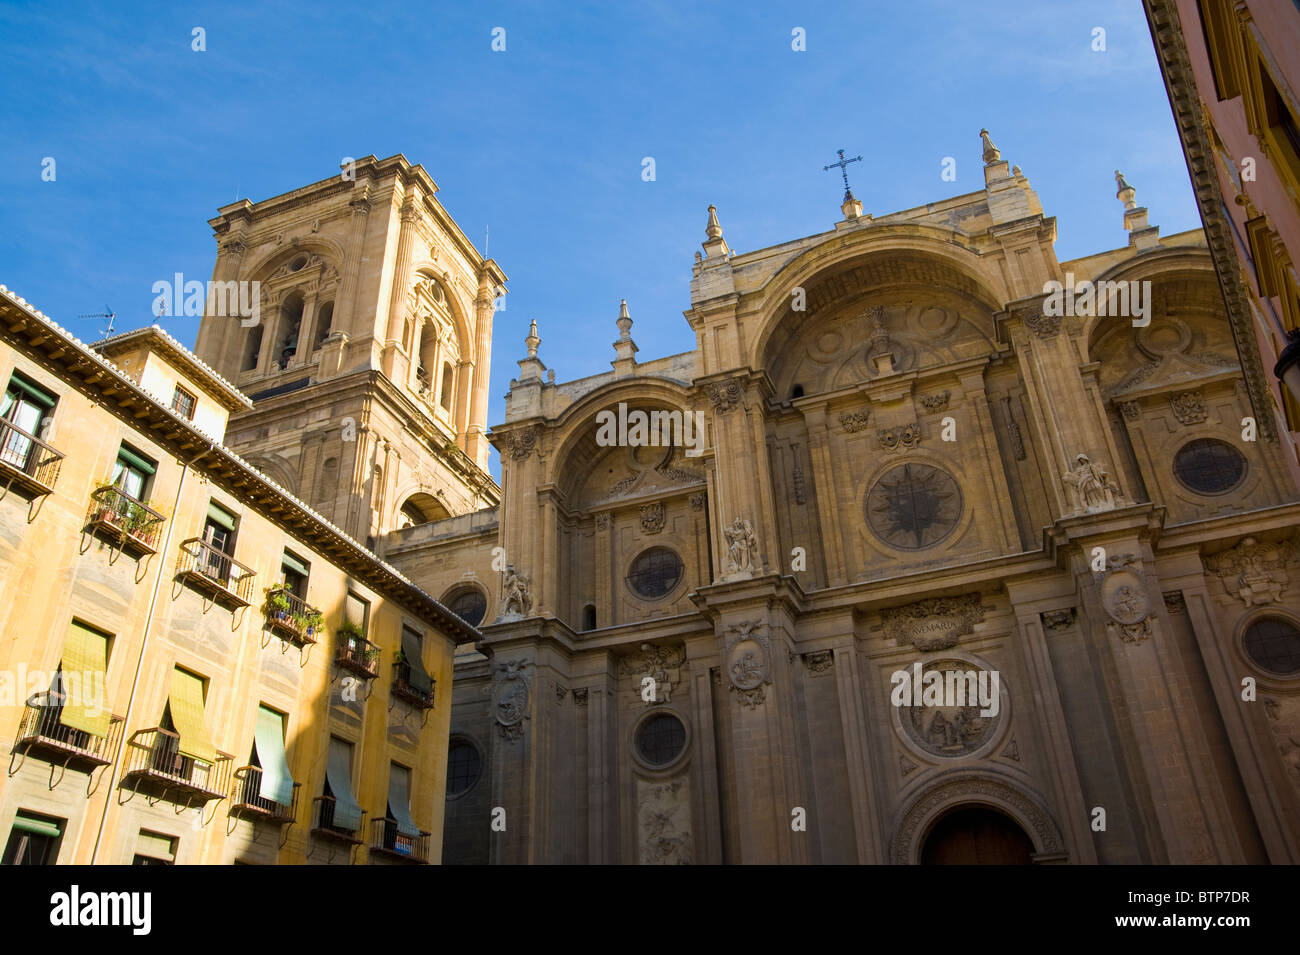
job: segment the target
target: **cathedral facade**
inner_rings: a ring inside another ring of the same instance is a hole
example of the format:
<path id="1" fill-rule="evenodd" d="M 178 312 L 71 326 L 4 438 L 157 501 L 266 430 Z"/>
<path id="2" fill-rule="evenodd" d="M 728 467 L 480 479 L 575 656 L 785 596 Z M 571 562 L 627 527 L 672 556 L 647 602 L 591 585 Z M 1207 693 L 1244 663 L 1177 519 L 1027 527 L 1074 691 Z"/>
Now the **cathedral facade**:
<path id="1" fill-rule="evenodd" d="M 1300 604 L 1295 586 L 1300 499 L 1271 431 L 1257 429 L 1206 242 L 1199 230 L 1162 238 L 1117 173 L 1128 245 L 1064 263 L 1054 254 L 1055 227 L 1025 177 L 983 133 L 984 189 L 875 218 L 849 193 L 828 231 L 748 253 L 732 252 L 714 208 L 690 275 L 692 352 L 639 361 L 631 307 L 619 310 L 609 372 L 557 383 L 534 322 L 501 421 L 486 436 L 501 454 L 500 491 L 484 471 L 485 391 L 493 304 L 505 275 L 477 254 L 436 204 L 424 171 L 396 160 L 371 161 L 357 181 L 331 181 L 249 208 L 221 210 L 217 274 L 282 281 L 291 304 L 261 338 L 206 320 L 198 353 L 252 395 L 255 409 L 231 417 L 231 444 L 354 534 L 481 632 L 477 647 L 456 657 L 442 861 L 509 863 L 1294 863 L 1300 855 Z M 332 327 L 323 337 L 299 316 L 293 275 L 307 267 L 335 290 Z M 344 433 L 354 417 L 364 441 Z"/>

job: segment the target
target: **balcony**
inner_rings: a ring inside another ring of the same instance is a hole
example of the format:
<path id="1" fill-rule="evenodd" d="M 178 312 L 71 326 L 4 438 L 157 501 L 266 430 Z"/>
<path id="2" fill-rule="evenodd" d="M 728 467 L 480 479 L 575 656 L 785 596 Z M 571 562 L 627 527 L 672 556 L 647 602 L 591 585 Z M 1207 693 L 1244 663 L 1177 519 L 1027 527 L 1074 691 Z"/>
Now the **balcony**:
<path id="1" fill-rule="evenodd" d="M 128 741 L 122 785 L 127 788 L 150 791 L 172 801 L 188 805 L 195 803 L 201 805 L 210 800 L 224 798 L 230 791 L 231 755 L 218 753 L 215 761 L 211 763 L 181 754 L 179 750 L 179 735 L 159 727 L 140 730 L 133 734 Z M 172 799 L 173 792 L 180 798 Z"/>
<path id="2" fill-rule="evenodd" d="M 337 634 L 339 643 L 334 662 L 342 668 L 364 679 L 372 679 L 377 676 L 379 659 L 381 654 L 381 649 L 364 638 L 359 631 L 346 631 L 341 628 Z"/>
<path id="3" fill-rule="evenodd" d="M 249 820 L 279 824 L 294 823 L 296 819 L 300 783 L 293 783 L 291 801 L 286 805 L 264 797 L 260 794 L 262 779 L 262 768 L 248 765 L 234 771 L 234 782 L 231 794 L 232 803 L 229 815 Z"/>
<path id="4" fill-rule="evenodd" d="M 102 737 L 62 724 L 61 717 L 63 708 L 57 695 L 44 691 L 35 694 L 27 700 L 15 741 L 15 747 L 43 759 L 88 772 L 106 765 L 112 761 L 122 737 L 123 727 L 122 717 L 110 716 L 108 737 Z"/>
<path id="5" fill-rule="evenodd" d="M 418 836 L 407 836 L 398 832 L 396 820 L 381 818 L 372 821 L 369 849 L 371 854 L 415 864 L 429 864 L 429 832 L 422 831 Z"/>
<path id="6" fill-rule="evenodd" d="M 431 709 L 434 705 L 434 691 L 433 682 L 430 677 L 431 688 L 427 693 L 422 691 L 410 684 L 411 666 L 403 661 L 393 663 L 394 671 L 393 682 L 391 691 L 393 696 L 406 702 L 415 708 L 423 710 Z"/>
<path id="7" fill-rule="evenodd" d="M 232 608 L 248 607 L 252 602 L 255 572 L 232 557 L 198 538 L 192 538 L 181 542 L 178 575 L 183 581 L 217 601 Z"/>
<path id="8" fill-rule="evenodd" d="M 27 493 L 36 496 L 47 495 L 53 492 L 64 456 L 51 446 L 6 420 L 0 418 L 0 479 L 10 486 L 15 485 Z"/>
<path id="9" fill-rule="evenodd" d="M 323 630 L 323 616 L 320 611 L 308 604 L 286 587 L 277 587 L 268 591 L 265 612 L 268 627 L 283 637 L 301 644 L 315 644 Z"/>
<path id="10" fill-rule="evenodd" d="M 313 799 L 311 835 L 320 837 L 352 846 L 362 844 L 361 833 L 364 827 L 364 811 L 362 815 L 361 828 L 354 830 L 335 825 L 334 820 L 335 798 L 323 795 Z"/>
<path id="11" fill-rule="evenodd" d="M 91 502 L 87 518 L 89 529 L 93 532 L 102 534 L 127 549 L 142 555 L 151 555 L 157 552 L 161 530 L 165 519 L 162 514 L 113 485 L 97 487 L 91 494 Z"/>

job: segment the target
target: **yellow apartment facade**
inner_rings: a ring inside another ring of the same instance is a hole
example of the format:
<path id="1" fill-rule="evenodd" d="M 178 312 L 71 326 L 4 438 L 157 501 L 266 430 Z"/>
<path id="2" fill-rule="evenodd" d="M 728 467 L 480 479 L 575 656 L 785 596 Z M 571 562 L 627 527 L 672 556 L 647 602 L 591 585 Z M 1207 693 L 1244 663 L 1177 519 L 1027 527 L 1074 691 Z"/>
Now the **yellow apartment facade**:
<path id="1" fill-rule="evenodd" d="M 457 645 L 475 642 L 477 631 L 333 524 L 222 445 L 228 416 L 253 406 L 240 391 L 155 325 L 87 346 L 0 285 L 0 379 L 5 385 L 0 444 L 0 743 L 9 759 L 0 783 L 0 831 L 5 863 L 218 864 L 433 862 L 441 858 L 453 654 Z"/>

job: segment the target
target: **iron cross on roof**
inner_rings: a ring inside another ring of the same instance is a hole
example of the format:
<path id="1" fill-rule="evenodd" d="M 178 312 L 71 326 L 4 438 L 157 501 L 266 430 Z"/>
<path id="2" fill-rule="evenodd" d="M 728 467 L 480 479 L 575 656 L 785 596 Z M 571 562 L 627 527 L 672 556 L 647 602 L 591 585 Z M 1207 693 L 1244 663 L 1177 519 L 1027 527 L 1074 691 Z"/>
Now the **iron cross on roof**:
<path id="1" fill-rule="evenodd" d="M 833 168 L 839 168 L 843 177 L 845 188 L 845 201 L 853 198 L 848 182 L 846 168 L 849 163 L 863 159 L 860 155 L 850 159 L 845 159 L 844 150 L 840 148 L 837 152 L 840 158 L 838 162 L 824 166 L 824 171 L 828 171 Z"/>

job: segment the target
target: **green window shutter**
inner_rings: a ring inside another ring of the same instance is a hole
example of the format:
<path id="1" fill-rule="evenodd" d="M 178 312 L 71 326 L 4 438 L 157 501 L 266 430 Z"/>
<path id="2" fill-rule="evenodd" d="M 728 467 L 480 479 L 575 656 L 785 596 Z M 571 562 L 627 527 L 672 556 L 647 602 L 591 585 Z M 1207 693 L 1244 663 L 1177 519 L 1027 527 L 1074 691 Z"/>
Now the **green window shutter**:
<path id="1" fill-rule="evenodd" d="M 284 740 L 283 720 L 280 714 L 263 706 L 259 706 L 255 734 L 255 743 L 262 771 L 260 789 L 260 796 L 285 806 L 292 802 L 293 781 L 287 761 Z"/>
<path id="2" fill-rule="evenodd" d="M 11 377 L 8 387 L 8 391 L 14 391 L 31 402 L 47 409 L 54 409 L 57 400 L 55 396 L 36 385 L 27 381 L 15 373 Z"/>
<path id="3" fill-rule="evenodd" d="M 20 814 L 14 819 L 13 829 L 53 838 L 58 838 L 62 833 L 61 826 L 44 820 L 37 819 Z"/>
<path id="4" fill-rule="evenodd" d="M 174 838 L 165 835 L 153 833 L 142 829 L 139 834 L 135 850 L 136 854 L 146 856 L 150 858 L 174 862 L 175 854 L 174 848 L 175 842 Z"/>
<path id="5" fill-rule="evenodd" d="M 351 790 L 351 744 L 331 736 L 327 762 L 327 779 L 335 801 L 333 820 L 335 826 L 345 829 L 354 830 L 359 829 L 361 825 L 362 811 Z"/>
<path id="6" fill-rule="evenodd" d="M 141 471 L 146 475 L 152 475 L 156 473 L 156 463 L 136 452 L 124 444 L 119 448 L 118 461 Z"/>
<path id="7" fill-rule="evenodd" d="M 107 659 L 107 636 L 73 621 L 64 645 L 61 669 L 62 688 L 67 696 L 59 720 L 66 726 L 107 739 L 110 723 L 110 714 L 104 709 Z"/>
<path id="8" fill-rule="evenodd" d="M 405 626 L 402 631 L 402 648 L 405 661 L 409 667 L 409 682 L 412 687 L 421 692 L 426 693 L 432 691 L 432 681 L 423 666 L 420 635 Z"/>
<path id="9" fill-rule="evenodd" d="M 296 573 L 305 578 L 309 576 L 309 569 L 307 565 L 289 552 L 285 551 L 282 558 L 282 567 Z"/>
<path id="10" fill-rule="evenodd" d="M 233 533 L 235 529 L 235 519 L 233 515 L 214 502 L 210 502 L 207 517 L 209 521 L 226 530 Z"/>
<path id="11" fill-rule="evenodd" d="M 200 678 L 179 669 L 173 670 L 169 702 L 172 721 L 179 738 L 179 750 L 181 754 L 210 764 L 216 762 L 216 751 L 204 727 L 203 721 L 204 713 L 203 686 Z"/>
<path id="12" fill-rule="evenodd" d="M 397 822 L 397 831 L 403 835 L 414 837 L 419 836 L 419 830 L 414 824 L 410 815 L 409 804 L 410 770 L 397 764 L 390 764 L 390 781 L 388 801 L 389 808 Z"/>

